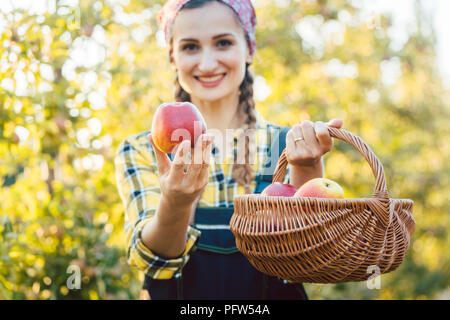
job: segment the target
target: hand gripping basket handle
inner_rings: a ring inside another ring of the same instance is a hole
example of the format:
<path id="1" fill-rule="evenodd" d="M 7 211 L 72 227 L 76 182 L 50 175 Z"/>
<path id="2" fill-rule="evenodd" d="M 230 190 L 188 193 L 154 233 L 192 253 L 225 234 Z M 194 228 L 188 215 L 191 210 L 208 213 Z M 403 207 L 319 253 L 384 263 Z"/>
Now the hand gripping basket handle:
<path id="1" fill-rule="evenodd" d="M 373 198 L 388 200 L 389 196 L 386 185 L 385 175 L 383 166 L 378 158 L 367 144 L 359 137 L 343 129 L 328 127 L 329 132 L 331 136 L 344 141 L 350 144 L 362 154 L 371 167 L 376 181 L 374 189 Z M 286 148 L 282 153 L 275 169 L 272 182 L 283 182 L 285 176 L 287 164 L 288 164 L 286 157 Z"/>

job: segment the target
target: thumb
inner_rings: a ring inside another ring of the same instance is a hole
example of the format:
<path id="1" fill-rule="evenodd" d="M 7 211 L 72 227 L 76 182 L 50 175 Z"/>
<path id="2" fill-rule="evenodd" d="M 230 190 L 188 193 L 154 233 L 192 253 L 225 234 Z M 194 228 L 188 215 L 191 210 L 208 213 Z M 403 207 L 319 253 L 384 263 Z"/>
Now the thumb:
<path id="1" fill-rule="evenodd" d="M 159 149 L 155 144 L 150 133 L 147 137 L 151 144 L 152 144 L 157 164 L 159 175 L 165 174 L 170 168 L 171 162 L 167 154 L 159 150 Z"/>
<path id="2" fill-rule="evenodd" d="M 326 124 L 330 127 L 333 127 L 339 129 L 341 128 L 343 124 L 343 120 L 342 119 L 338 119 L 336 118 L 331 120 Z"/>

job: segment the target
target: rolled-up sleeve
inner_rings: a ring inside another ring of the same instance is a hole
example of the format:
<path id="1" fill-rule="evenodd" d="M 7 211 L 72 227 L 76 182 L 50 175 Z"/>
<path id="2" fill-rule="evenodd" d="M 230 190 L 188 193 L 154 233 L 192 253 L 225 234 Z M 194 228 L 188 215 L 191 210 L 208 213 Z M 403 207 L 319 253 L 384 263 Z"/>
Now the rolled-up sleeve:
<path id="1" fill-rule="evenodd" d="M 200 236 L 200 231 L 190 226 L 188 228 L 185 250 L 180 257 L 173 259 L 165 259 L 156 255 L 143 244 L 141 237 L 143 228 L 154 216 L 160 201 L 161 195 L 155 157 L 152 147 L 147 138 L 149 131 L 126 139 L 122 142 L 117 150 L 115 158 L 115 172 L 118 191 L 125 210 L 125 220 L 124 229 L 126 237 L 127 260 L 130 265 L 139 269 L 149 276 L 156 279 L 169 279 L 179 274 L 189 259 L 189 253 L 195 249 L 197 240 Z"/>

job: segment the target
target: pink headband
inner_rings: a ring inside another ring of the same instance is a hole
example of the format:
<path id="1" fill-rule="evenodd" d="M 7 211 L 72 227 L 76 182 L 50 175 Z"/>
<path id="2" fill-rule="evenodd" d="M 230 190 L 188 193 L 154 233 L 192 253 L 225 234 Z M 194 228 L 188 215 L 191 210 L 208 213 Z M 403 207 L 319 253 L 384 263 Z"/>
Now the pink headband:
<path id="1" fill-rule="evenodd" d="M 253 5 L 250 0 L 218 0 L 228 5 L 238 16 L 242 26 L 246 32 L 249 38 L 249 43 L 250 53 L 253 57 L 256 49 L 255 31 L 256 25 L 256 17 Z M 167 43 L 169 43 L 171 36 L 171 30 L 176 17 L 182 7 L 191 0 L 168 0 L 158 15 L 158 21 L 160 28 L 164 31 Z"/>

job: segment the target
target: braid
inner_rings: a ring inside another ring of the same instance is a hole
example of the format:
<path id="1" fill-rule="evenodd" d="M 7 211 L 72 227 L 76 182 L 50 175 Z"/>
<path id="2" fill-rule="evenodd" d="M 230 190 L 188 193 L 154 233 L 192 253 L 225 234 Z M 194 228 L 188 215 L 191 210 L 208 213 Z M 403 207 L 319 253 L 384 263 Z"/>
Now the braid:
<path id="1" fill-rule="evenodd" d="M 237 154 L 235 156 L 233 168 L 233 175 L 237 183 L 245 187 L 246 193 L 250 193 L 249 185 L 253 181 L 254 177 L 252 164 L 254 163 L 254 157 L 256 153 L 256 146 L 255 135 L 250 132 L 245 132 L 248 130 L 243 130 L 238 140 Z M 247 65 L 245 77 L 240 87 L 239 105 L 238 109 L 245 113 L 247 116 L 245 123 L 246 125 L 244 129 L 255 129 L 256 117 L 254 112 L 255 108 L 255 102 L 253 96 L 253 84 L 254 80 L 252 75 L 248 69 L 248 63 Z M 237 156 L 244 153 L 244 161 L 237 161 Z"/>

